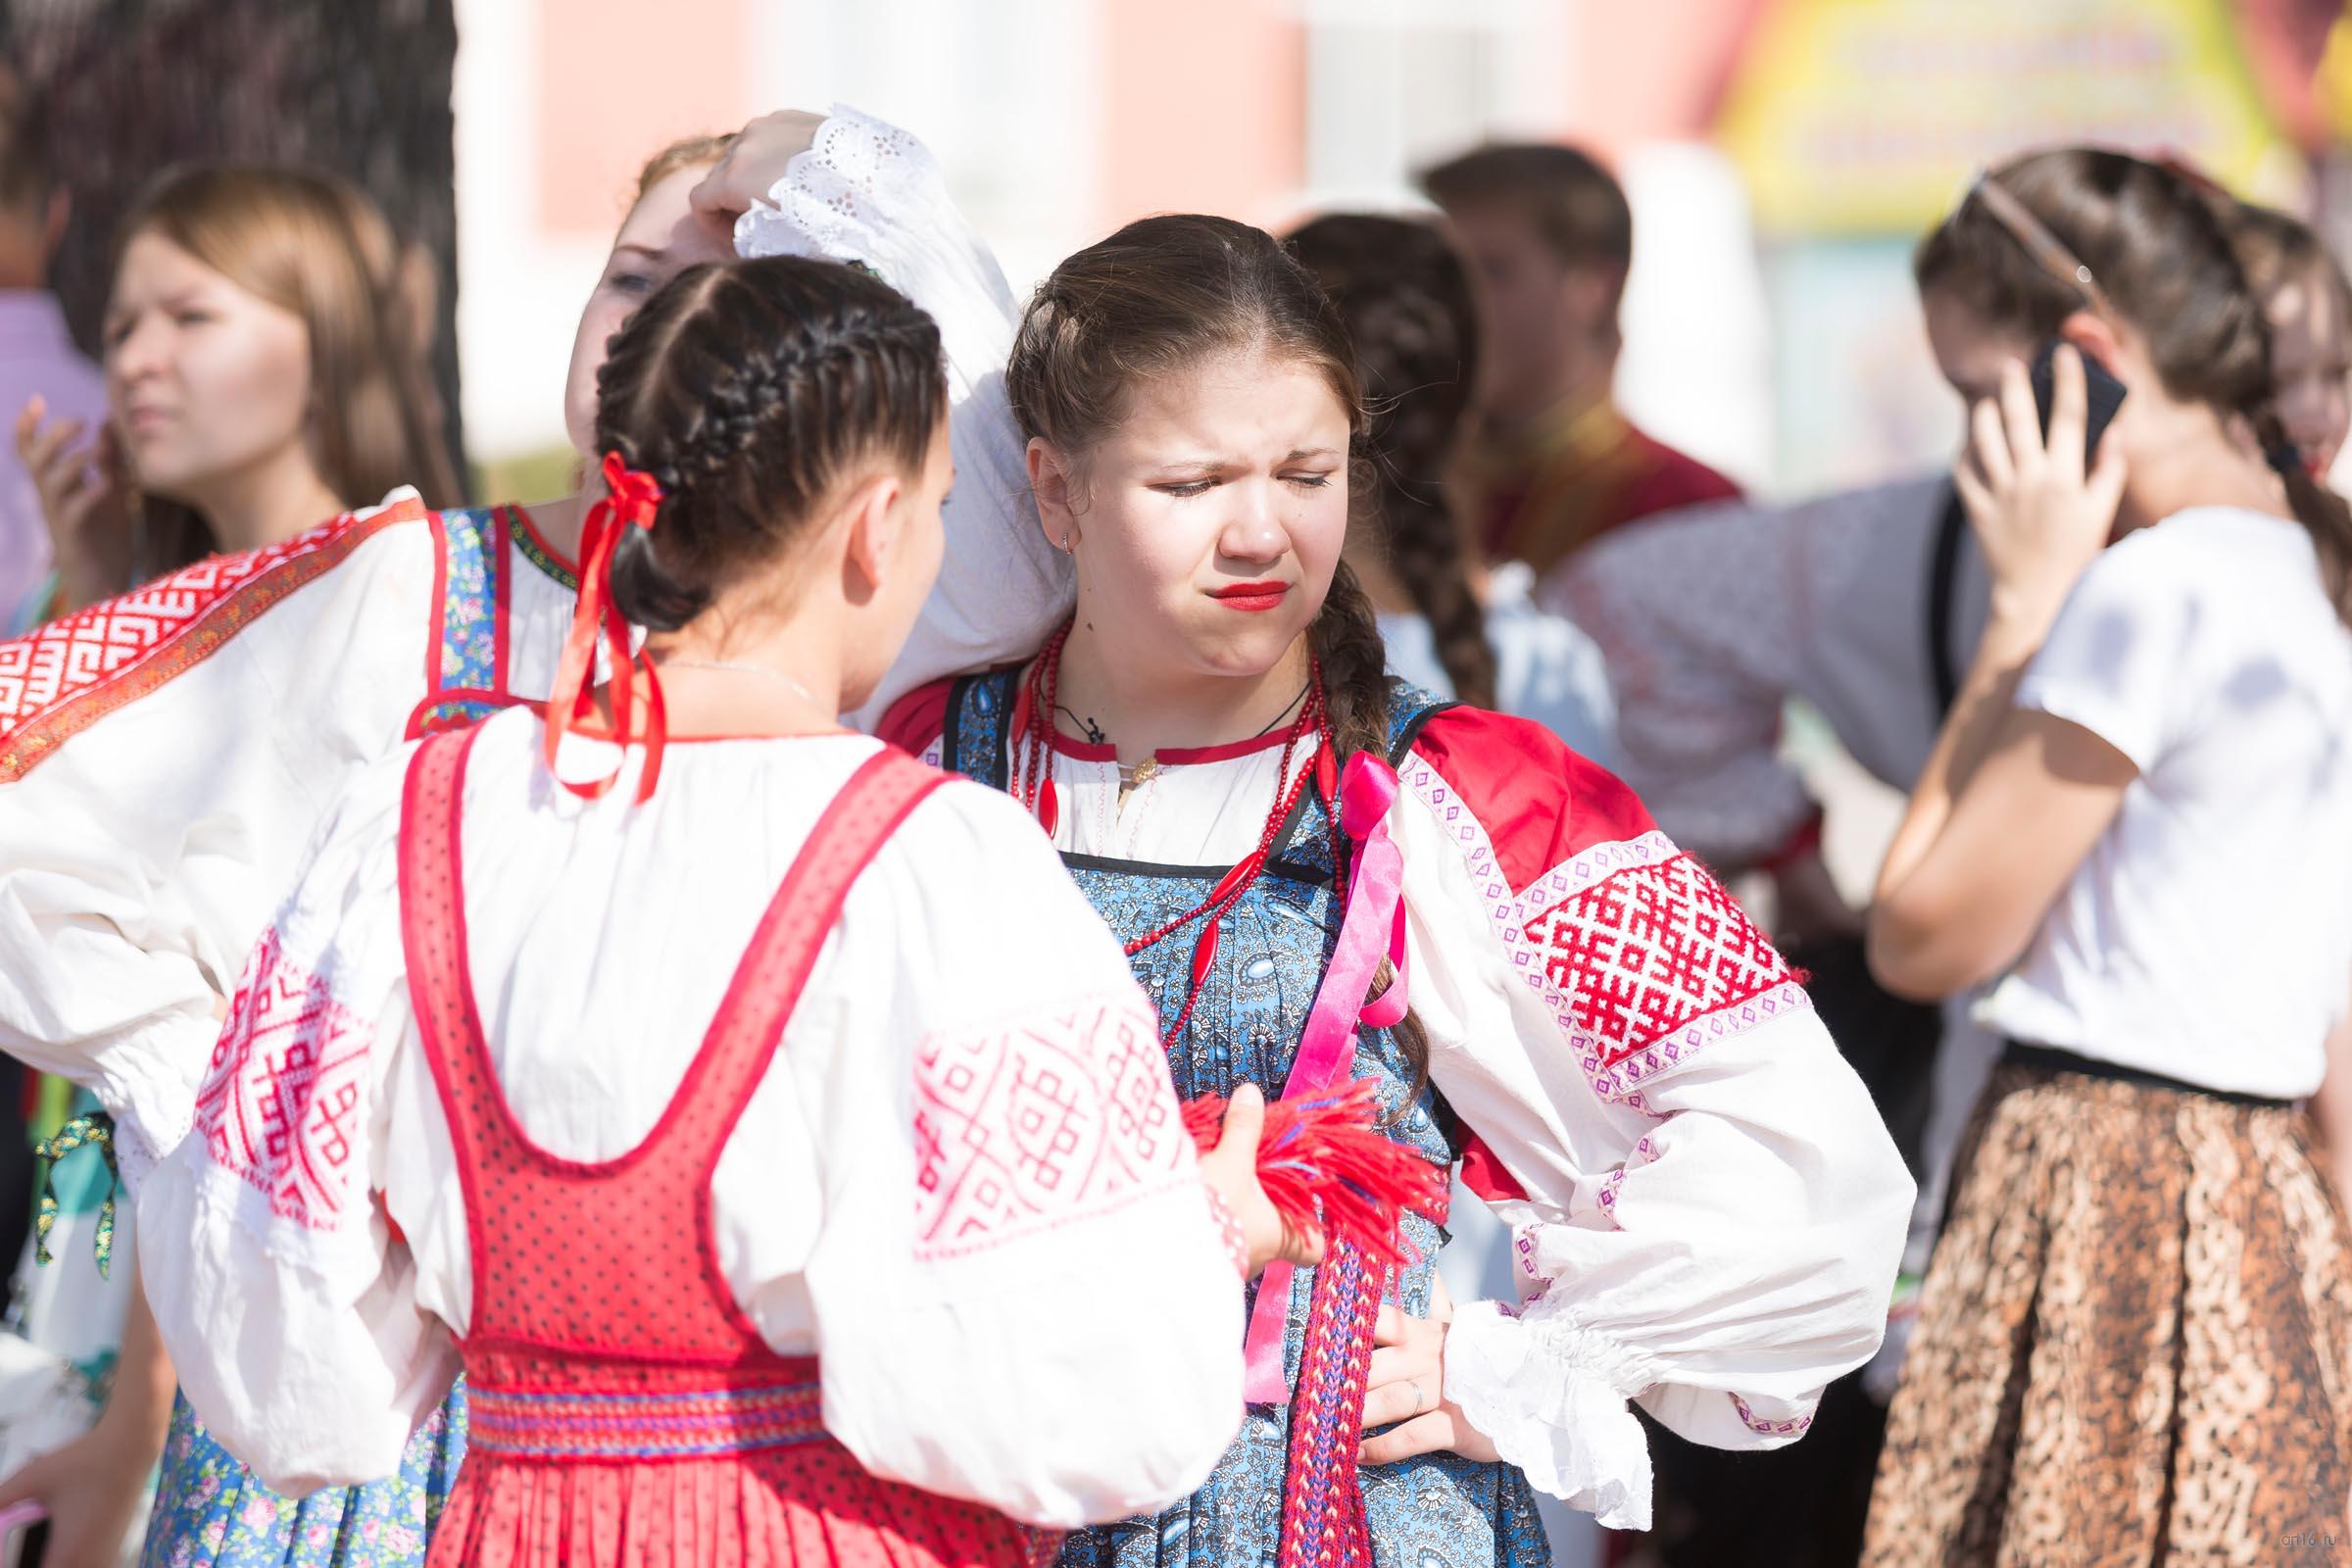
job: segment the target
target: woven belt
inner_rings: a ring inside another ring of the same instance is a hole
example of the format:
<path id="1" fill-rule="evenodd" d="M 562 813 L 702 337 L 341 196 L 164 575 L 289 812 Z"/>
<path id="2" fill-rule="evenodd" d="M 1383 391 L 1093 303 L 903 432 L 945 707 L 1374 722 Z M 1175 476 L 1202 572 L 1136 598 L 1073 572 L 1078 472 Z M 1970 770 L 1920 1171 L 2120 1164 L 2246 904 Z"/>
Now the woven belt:
<path id="1" fill-rule="evenodd" d="M 468 1385 L 468 1447 L 513 1458 L 655 1460 L 699 1458 L 822 1441 L 821 1386 L 813 1382 L 753 1389 L 695 1390 L 649 1393 L 525 1392 L 486 1388 L 476 1383 Z"/>

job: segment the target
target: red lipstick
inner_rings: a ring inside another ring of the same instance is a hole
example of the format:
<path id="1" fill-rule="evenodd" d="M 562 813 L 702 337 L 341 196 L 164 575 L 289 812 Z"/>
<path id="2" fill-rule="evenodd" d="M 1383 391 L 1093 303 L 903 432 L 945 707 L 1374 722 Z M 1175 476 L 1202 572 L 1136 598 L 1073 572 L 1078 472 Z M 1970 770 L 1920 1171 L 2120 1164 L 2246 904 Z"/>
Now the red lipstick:
<path id="1" fill-rule="evenodd" d="M 1279 580 L 1229 585 L 1212 591 L 1211 596 L 1227 607 L 1240 611 L 1258 612 L 1270 611 L 1279 607 L 1290 590 L 1290 585 Z"/>

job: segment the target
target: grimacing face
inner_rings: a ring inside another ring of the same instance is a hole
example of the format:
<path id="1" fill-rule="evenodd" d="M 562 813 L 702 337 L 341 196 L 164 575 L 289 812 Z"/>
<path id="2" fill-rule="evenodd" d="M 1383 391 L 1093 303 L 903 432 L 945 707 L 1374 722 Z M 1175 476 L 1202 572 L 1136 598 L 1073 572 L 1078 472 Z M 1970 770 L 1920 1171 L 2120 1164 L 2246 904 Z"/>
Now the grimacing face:
<path id="1" fill-rule="evenodd" d="M 279 459 L 306 440 L 312 389 L 309 331 L 301 317 L 248 292 L 167 238 L 148 230 L 132 237 L 122 253 L 103 324 L 104 371 L 110 409 L 136 482 L 147 492 L 190 504 L 222 476 L 246 471 Z"/>
<path id="2" fill-rule="evenodd" d="M 1324 374 L 1309 364 L 1255 349 L 1208 357 L 1180 372 L 1131 388 L 1126 418 L 1079 462 L 1073 504 L 1080 614 L 1172 677 L 1263 674 L 1284 659 L 1319 612 L 1341 557 L 1348 518 L 1349 414 Z"/>
<path id="3" fill-rule="evenodd" d="M 643 303 L 679 273 L 695 266 L 730 259 L 734 254 L 730 233 L 694 214 L 687 196 L 710 171 L 705 166 L 676 171 L 655 185 L 633 208 L 619 229 L 603 271 L 582 312 L 567 370 L 564 400 L 565 426 L 571 445 L 585 459 L 596 459 L 597 372 L 606 359 L 610 343 Z"/>

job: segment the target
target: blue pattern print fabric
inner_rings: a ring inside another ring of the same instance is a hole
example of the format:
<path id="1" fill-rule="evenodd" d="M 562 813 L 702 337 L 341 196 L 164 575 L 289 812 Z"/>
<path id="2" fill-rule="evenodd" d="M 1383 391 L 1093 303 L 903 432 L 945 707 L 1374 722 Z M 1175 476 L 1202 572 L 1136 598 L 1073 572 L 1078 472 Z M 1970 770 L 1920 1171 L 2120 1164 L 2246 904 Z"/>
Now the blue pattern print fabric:
<path id="1" fill-rule="evenodd" d="M 1280 1094 L 1341 927 L 1330 816 L 1310 788 L 1260 876 L 1223 918 L 1214 963 L 1169 1063 L 1179 1098 L 1224 1095 L 1244 1081 Z M 1529 1483 L 1517 1469 L 1445 1452 L 1360 1472 L 1377 1568 L 1539 1568 L 1551 1559 Z M 1270 1568 L 1278 1556 L 1293 1406 L 1250 1406 L 1237 1441 L 1200 1491 L 1164 1513 L 1073 1533 L 1062 1553 L 1064 1568 Z M 1117 936 L 1126 941 L 1193 908 L 1227 868 L 1148 865 L 1065 856 L 1071 874 Z M 1360 1029 L 1353 1076 L 1374 1081 L 1392 1135 L 1435 1162 L 1451 1164 L 1450 1115 L 1426 1082 L 1415 1093 L 1406 1054 L 1392 1029 Z M 1019 671 L 999 671 L 958 682 L 951 699 L 944 756 L 950 768 L 1001 789 L 1006 784 L 1009 721 Z M 1169 1027 L 1186 999 L 1196 927 L 1189 925 L 1134 956 L 1136 975 Z M 1405 1236 L 1416 1261 L 1392 1281 L 1387 1298 L 1415 1314 L 1427 1314 L 1443 1230 L 1410 1215 Z M 1300 1269 L 1295 1277 L 1284 1349 L 1286 1380 L 1296 1389 L 1316 1270 Z M 1394 749 L 1400 751 L 1437 700 L 1399 684 L 1392 702 Z"/>

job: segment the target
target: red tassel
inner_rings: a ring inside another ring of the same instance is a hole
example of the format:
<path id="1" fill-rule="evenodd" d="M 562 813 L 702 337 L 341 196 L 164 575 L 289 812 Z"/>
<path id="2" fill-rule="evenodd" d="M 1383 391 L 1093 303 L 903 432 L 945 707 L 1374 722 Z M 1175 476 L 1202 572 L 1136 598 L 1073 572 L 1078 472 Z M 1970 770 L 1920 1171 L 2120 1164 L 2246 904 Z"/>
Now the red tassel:
<path id="1" fill-rule="evenodd" d="M 1449 1171 L 1380 1133 L 1375 1125 L 1378 1109 L 1371 1081 L 1358 1079 L 1335 1094 L 1303 1101 L 1281 1100 L 1269 1102 L 1257 1159 L 1259 1183 L 1287 1225 L 1320 1229 L 1328 1245 L 1342 1240 L 1352 1243 L 1378 1263 L 1400 1267 L 1409 1262 L 1398 1235 L 1402 1213 L 1408 1210 L 1436 1220 L 1443 1217 L 1449 1193 Z M 1185 1102 L 1185 1124 L 1201 1151 L 1213 1149 L 1220 1138 L 1227 1100 L 1212 1095 Z"/>

